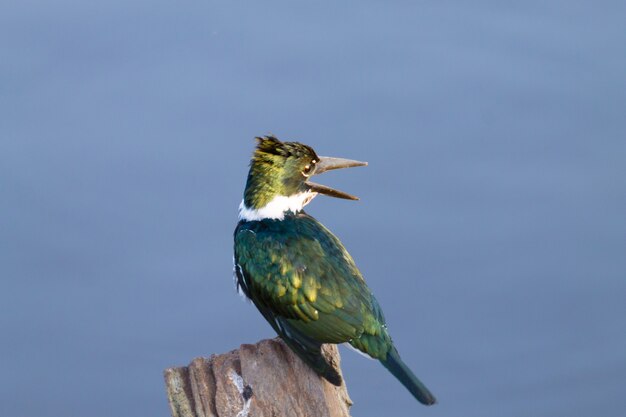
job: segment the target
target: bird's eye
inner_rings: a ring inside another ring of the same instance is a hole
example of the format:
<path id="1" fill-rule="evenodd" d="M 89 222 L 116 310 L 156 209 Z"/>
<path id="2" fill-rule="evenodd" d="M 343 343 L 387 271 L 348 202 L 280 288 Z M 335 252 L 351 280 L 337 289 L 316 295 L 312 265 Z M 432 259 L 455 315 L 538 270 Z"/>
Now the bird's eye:
<path id="1" fill-rule="evenodd" d="M 312 160 L 310 164 L 305 165 L 302 172 L 303 176 L 308 177 L 309 177 L 315 165 L 316 161 L 314 160 Z"/>

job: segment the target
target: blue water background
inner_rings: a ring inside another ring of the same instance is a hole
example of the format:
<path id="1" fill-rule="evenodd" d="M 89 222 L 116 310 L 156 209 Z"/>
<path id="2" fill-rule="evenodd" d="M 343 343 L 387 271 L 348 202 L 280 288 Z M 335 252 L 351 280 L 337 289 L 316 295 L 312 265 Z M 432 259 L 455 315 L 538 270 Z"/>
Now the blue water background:
<path id="1" fill-rule="evenodd" d="M 626 3 L 617 1 L 471 1 L 357 1 L 335 2 L 267 1 L 9 1 L 0 5 L 0 305 L 0 416 L 169 416 L 161 372 L 164 368 L 274 335 L 253 307 L 239 301 L 232 284 L 232 234 L 255 135 L 269 133 L 311 145 L 320 153 L 369 161 L 369 167 L 327 174 L 318 180 L 362 197 L 358 203 L 318 197 L 307 209 L 343 239 L 382 305 L 394 339 L 405 360 L 438 396 L 440 405 L 423 409 L 380 365 L 345 350 L 342 364 L 357 417 L 393 416 L 518 417 L 624 417 L 626 411 Z"/>

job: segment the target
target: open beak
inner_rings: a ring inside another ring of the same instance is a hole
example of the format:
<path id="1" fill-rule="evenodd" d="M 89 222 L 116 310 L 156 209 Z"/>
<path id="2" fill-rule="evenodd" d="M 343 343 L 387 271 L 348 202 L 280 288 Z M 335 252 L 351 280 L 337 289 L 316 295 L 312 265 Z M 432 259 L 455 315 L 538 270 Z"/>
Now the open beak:
<path id="1" fill-rule="evenodd" d="M 320 157 L 320 159 L 317 163 L 314 175 L 318 175 L 327 171 L 344 168 L 363 166 L 367 166 L 367 162 L 358 161 L 340 158 L 330 157 Z M 307 181 L 306 184 L 310 189 L 311 191 L 338 198 L 353 200 L 358 200 L 358 197 L 346 193 L 323 185 Z"/>

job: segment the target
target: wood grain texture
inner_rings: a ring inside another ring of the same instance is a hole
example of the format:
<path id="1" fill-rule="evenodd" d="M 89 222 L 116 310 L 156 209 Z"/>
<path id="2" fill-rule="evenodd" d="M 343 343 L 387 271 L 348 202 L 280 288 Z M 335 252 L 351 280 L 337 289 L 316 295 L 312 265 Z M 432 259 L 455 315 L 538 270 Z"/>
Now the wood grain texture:
<path id="1" fill-rule="evenodd" d="M 243 345 L 237 350 L 207 358 L 196 358 L 186 367 L 166 368 L 164 375 L 172 417 L 349 417 L 349 408 L 352 404 L 345 386 L 336 387 L 317 375 L 279 339 L 272 339 Z M 327 345 L 323 347 L 323 354 L 341 375 L 339 354 L 336 345 Z"/>

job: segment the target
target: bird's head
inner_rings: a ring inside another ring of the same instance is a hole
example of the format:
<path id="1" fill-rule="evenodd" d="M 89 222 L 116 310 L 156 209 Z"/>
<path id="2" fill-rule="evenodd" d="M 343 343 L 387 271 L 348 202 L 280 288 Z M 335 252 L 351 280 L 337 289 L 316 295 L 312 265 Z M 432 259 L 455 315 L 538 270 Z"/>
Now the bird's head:
<path id="1" fill-rule="evenodd" d="M 290 211 L 294 213 L 298 212 L 319 193 L 335 197 L 354 200 L 359 200 L 355 196 L 309 181 L 310 177 L 330 170 L 367 165 L 367 163 L 347 159 L 328 157 L 321 157 L 309 146 L 296 142 L 282 142 L 273 136 L 257 137 L 257 146 L 252 157 L 243 200 L 240 209 L 240 218 L 247 220 L 259 220 L 267 218 L 282 219 L 285 213 Z"/>

